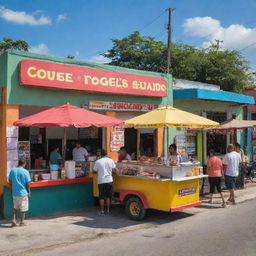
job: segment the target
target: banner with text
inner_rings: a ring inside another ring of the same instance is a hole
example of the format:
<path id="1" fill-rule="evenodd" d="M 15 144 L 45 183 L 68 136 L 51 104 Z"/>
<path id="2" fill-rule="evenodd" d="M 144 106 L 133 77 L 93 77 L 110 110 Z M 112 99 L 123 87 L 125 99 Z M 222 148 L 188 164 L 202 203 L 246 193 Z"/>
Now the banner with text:
<path id="1" fill-rule="evenodd" d="M 75 66 L 54 63 L 41 61 L 23 59 L 20 64 L 20 83 L 23 85 L 36 86 L 52 88 L 86 91 L 119 94 L 124 94 L 145 96 L 158 97 L 163 97 L 167 96 L 167 82 L 164 78 L 119 72 L 104 70 Z"/>
<path id="2" fill-rule="evenodd" d="M 159 105 L 151 104 L 146 104 L 134 103 L 116 102 L 97 101 L 90 101 L 89 104 L 89 109 L 96 110 L 102 110 L 121 111 L 125 111 L 144 112 L 151 111 L 157 108 L 158 106 Z"/>

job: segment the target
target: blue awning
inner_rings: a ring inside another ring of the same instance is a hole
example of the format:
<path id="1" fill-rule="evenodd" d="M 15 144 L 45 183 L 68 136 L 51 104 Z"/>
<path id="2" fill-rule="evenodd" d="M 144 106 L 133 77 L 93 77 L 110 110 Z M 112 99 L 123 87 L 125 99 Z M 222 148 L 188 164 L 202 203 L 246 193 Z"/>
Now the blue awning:
<path id="1" fill-rule="evenodd" d="M 229 92 L 221 90 L 215 90 L 217 91 L 212 90 L 202 89 L 182 89 L 180 90 L 174 90 L 173 93 L 174 97 L 173 95 L 174 100 L 177 99 L 198 99 L 209 100 L 218 101 L 233 102 L 241 104 L 255 104 L 255 102 L 254 97 L 236 93 Z"/>

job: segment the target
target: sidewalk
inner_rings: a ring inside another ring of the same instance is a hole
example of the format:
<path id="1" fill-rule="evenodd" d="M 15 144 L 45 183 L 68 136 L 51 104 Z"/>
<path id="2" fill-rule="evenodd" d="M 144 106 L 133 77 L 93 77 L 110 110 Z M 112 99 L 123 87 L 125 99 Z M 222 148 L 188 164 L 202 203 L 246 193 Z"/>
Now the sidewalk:
<path id="1" fill-rule="evenodd" d="M 244 189 L 238 189 L 235 191 L 236 203 L 242 203 L 242 202 L 256 198 L 256 181 L 255 179 L 254 183 L 246 183 Z M 219 204 L 221 203 L 221 199 L 218 193 L 215 193 L 213 199 L 213 204 Z M 205 201 L 209 200 L 209 194 L 208 194 L 200 196 L 202 197 L 199 198 L 205 203 Z M 226 201 L 229 196 L 229 191 L 227 190 L 223 190 Z"/>
<path id="2" fill-rule="evenodd" d="M 196 207 L 187 209 L 181 212 L 172 213 L 155 211 L 150 211 L 146 219 L 140 222 L 132 221 L 125 216 L 124 206 L 118 205 L 113 205 L 111 216 L 98 216 L 98 207 L 72 211 L 62 212 L 54 214 L 30 218 L 27 221 L 27 226 L 10 228 L 10 220 L 0 220 L 0 255 L 27 255 L 42 251 L 51 248 L 59 246 L 67 246 L 82 241 L 103 238 L 101 237 L 127 232 L 138 229 L 145 229 L 157 227 L 160 225 L 198 214 L 205 211 L 210 211 L 213 206 L 209 207 L 204 202 L 203 207 Z M 256 183 L 246 184 L 246 190 L 236 190 L 237 204 L 251 199 L 256 198 Z M 216 194 L 214 199 L 214 203 L 220 203 L 220 197 Z M 207 200 L 208 195 L 202 198 L 202 201 Z M 225 192 L 225 197 L 228 198 L 228 192 Z"/>

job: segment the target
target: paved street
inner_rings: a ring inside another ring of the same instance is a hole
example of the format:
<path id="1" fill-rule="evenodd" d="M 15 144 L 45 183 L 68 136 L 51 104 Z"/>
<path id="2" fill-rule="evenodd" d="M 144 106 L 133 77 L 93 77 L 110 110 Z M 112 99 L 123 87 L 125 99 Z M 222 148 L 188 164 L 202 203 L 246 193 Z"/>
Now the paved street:
<path id="1" fill-rule="evenodd" d="M 185 214 L 180 216 L 180 218 L 161 225 L 146 229 L 139 229 L 135 231 L 126 233 L 118 234 L 112 237 L 106 234 L 101 238 L 95 239 L 91 241 L 84 241 L 68 246 L 57 247 L 34 255 L 48 256 L 49 255 L 86 255 L 99 255 L 103 253 L 106 255 L 213 255 L 230 255 L 234 256 L 256 255 L 256 221 L 255 217 L 256 207 L 256 200 L 236 206 L 231 206 L 226 209 L 218 209 L 206 211 L 202 213 L 191 216 Z M 153 214 L 156 219 L 157 215 Z"/>
<path id="2" fill-rule="evenodd" d="M 8 237 L 10 244 L 9 250 L 2 251 L 3 255 L 38 255 L 42 256 L 55 255 L 70 255 L 74 256 L 79 255 L 114 255 L 195 255 L 231 255 L 233 256 L 256 255 L 256 222 L 255 218 L 256 206 L 256 200 L 252 200 L 235 206 L 229 206 L 225 209 L 221 208 L 217 205 L 204 205 L 200 207 L 189 209 L 186 211 L 173 214 L 152 211 L 143 223 L 137 222 L 132 222 L 126 219 L 119 205 L 115 207 L 112 216 L 98 217 L 94 219 L 89 217 L 91 214 L 95 214 L 95 210 L 86 214 L 87 218 L 81 216 L 75 217 L 80 221 L 67 223 L 67 217 L 63 217 L 62 221 L 66 226 L 61 225 L 61 219 L 52 220 L 51 224 L 53 230 L 48 235 L 50 238 L 53 234 L 55 238 L 49 243 L 44 243 L 43 239 L 47 240 L 47 235 L 44 230 L 42 220 L 33 220 L 29 222 L 35 231 L 34 233 L 26 234 L 31 226 L 23 228 L 10 229 Z M 30 236 L 30 241 L 24 238 L 24 247 L 14 250 L 15 246 L 15 240 L 21 246 L 20 235 Z M 6 239 L 2 238 L 1 245 L 6 244 Z M 94 232 L 89 231 L 88 227 L 93 228 Z M 49 224 L 49 219 L 45 223 Z M 38 236 L 38 241 L 34 236 Z M 71 218 L 73 222 L 75 218 Z"/>

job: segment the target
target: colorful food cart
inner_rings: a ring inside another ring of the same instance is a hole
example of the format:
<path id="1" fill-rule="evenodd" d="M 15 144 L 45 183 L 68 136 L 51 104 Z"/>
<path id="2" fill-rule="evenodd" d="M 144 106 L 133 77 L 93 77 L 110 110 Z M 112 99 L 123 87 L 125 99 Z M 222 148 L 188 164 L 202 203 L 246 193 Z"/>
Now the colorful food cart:
<path id="1" fill-rule="evenodd" d="M 143 219 L 147 209 L 154 209 L 171 212 L 182 210 L 186 208 L 200 205 L 199 194 L 199 179 L 208 176 L 202 174 L 202 168 L 196 163 L 189 162 L 181 164 L 177 166 L 170 166 L 166 157 L 164 163 L 159 163 L 158 160 L 153 158 L 152 161 L 134 161 L 118 163 L 117 168 L 121 171 L 122 175 L 118 175 L 114 177 L 114 199 L 119 201 L 125 204 L 126 212 L 131 219 L 138 220 Z M 165 106 L 126 121 L 125 124 L 126 127 L 140 128 L 180 127 L 189 128 L 210 128 L 218 127 L 219 123 L 210 120 L 184 111 L 179 110 L 169 106 Z M 93 175 L 94 196 L 98 196 L 98 192 L 96 174 Z M 165 155 L 167 156 L 166 147 L 165 148 Z"/>
<path id="2" fill-rule="evenodd" d="M 144 164 L 140 162 L 133 161 L 129 162 L 117 164 L 118 169 L 124 174 L 120 175 L 115 175 L 113 184 L 114 190 L 114 199 L 124 204 L 126 213 L 132 220 L 140 220 L 144 218 L 147 209 L 153 209 L 170 212 L 180 211 L 186 208 L 197 206 L 201 204 L 199 197 L 199 179 L 208 176 L 202 174 L 202 168 L 192 163 L 178 166 L 166 166 L 158 164 Z M 93 193 L 96 198 L 98 195 L 97 174 L 93 174 Z"/>

